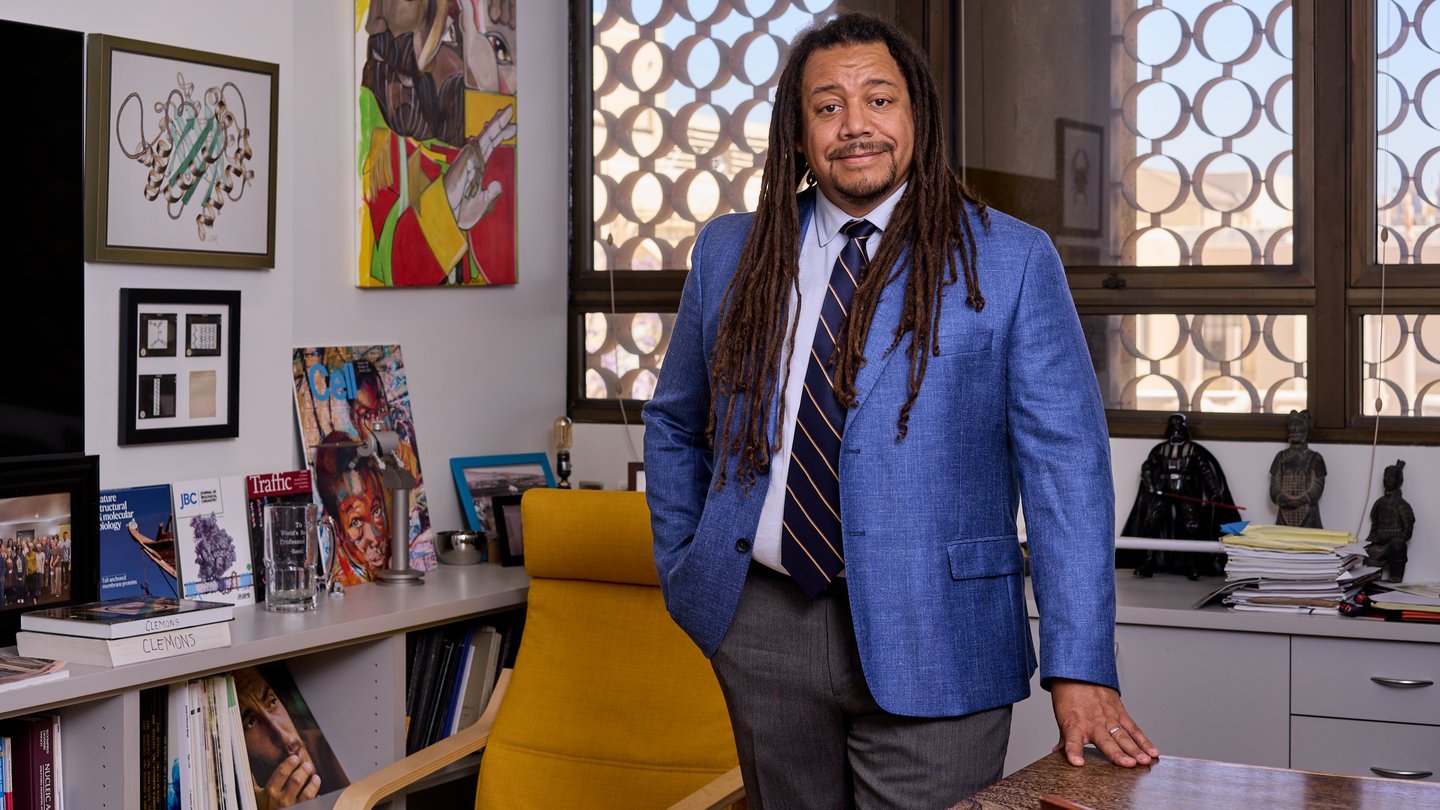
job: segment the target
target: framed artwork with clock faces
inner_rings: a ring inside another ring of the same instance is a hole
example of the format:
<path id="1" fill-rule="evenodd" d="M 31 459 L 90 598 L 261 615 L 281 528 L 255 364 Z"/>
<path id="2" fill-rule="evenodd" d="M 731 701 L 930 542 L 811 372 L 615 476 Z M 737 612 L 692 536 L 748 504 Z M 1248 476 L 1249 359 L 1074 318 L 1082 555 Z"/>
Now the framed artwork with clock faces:
<path id="1" fill-rule="evenodd" d="M 136 289 L 121 289 L 120 389 L 118 444 L 123 445 L 233 438 L 239 433 L 240 291 Z"/>

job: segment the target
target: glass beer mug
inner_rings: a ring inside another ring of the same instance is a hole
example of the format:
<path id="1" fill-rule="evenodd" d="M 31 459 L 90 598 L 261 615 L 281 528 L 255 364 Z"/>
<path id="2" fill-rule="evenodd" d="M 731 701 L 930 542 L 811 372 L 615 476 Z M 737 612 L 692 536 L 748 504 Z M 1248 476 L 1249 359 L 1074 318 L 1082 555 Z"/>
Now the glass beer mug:
<path id="1" fill-rule="evenodd" d="M 264 507 L 264 573 L 266 580 L 265 608 L 272 611 L 295 612 L 314 610 L 317 606 L 317 594 L 320 588 L 322 572 L 327 573 L 322 557 L 321 532 L 323 527 L 332 534 L 326 548 L 334 547 L 333 524 L 323 517 L 319 506 L 315 504 L 269 504 Z"/>

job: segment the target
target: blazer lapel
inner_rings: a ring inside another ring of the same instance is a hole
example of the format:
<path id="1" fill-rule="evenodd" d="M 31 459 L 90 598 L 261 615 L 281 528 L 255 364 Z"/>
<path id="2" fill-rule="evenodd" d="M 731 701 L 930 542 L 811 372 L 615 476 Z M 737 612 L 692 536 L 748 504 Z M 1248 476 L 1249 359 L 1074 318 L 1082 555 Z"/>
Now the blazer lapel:
<path id="1" fill-rule="evenodd" d="M 800 241 L 800 249 L 803 250 L 803 244 L 808 235 L 808 227 L 814 212 L 814 195 L 818 192 L 815 186 L 810 186 L 797 195 Z M 767 420 L 767 435 L 775 435 L 779 417 L 779 403 L 780 397 L 776 396 L 772 401 Z M 783 385 L 783 377 L 775 382 L 777 386 Z M 799 373 L 804 374 L 803 367 Z"/>

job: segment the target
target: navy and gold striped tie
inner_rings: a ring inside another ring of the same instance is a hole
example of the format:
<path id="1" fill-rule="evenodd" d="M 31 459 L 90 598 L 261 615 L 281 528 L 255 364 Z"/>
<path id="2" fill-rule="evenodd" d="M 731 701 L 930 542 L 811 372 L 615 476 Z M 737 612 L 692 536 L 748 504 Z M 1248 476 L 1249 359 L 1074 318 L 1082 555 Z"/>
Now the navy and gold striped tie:
<path id="1" fill-rule="evenodd" d="M 852 220 L 840 229 L 848 238 L 835 264 L 820 315 L 808 364 L 794 432 L 782 525 L 781 562 L 807 596 L 817 596 L 844 567 L 840 514 L 838 470 L 841 441 L 846 414 L 834 391 L 831 357 L 845 316 L 868 259 L 865 243 L 877 228 L 866 220 Z"/>

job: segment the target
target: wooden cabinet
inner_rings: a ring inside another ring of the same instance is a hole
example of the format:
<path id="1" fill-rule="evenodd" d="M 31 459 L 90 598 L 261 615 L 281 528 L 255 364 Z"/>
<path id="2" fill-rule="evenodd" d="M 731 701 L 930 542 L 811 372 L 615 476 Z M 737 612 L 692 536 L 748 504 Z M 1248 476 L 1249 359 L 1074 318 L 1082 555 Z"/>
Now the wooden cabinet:
<path id="1" fill-rule="evenodd" d="M 387 587 L 373 584 L 351 588 L 343 598 L 322 598 L 318 611 L 302 614 L 271 614 L 258 607 L 237 608 L 230 647 L 112 669 L 72 665 L 67 679 L 0 693 L 0 718 L 43 711 L 61 714 L 64 793 L 67 806 L 100 810 L 139 810 L 139 693 L 141 689 L 284 658 L 300 689 L 350 779 L 363 777 L 403 756 L 406 658 L 405 634 L 409 631 L 517 607 L 527 599 L 529 580 L 522 568 L 477 565 L 443 566 L 427 574 L 421 587 Z M 330 807 L 335 792 L 301 805 L 306 809 Z"/>
<path id="2" fill-rule="evenodd" d="M 1373 622 L 1326 615 L 1239 613 L 1216 607 L 1190 609 L 1216 581 L 1190 582 L 1171 576 L 1142 580 L 1117 576 L 1117 663 L 1125 706 L 1165 754 L 1364 776 L 1390 773 L 1440 772 L 1440 627 Z M 1032 682 L 1032 697 L 1015 706 L 1005 769 L 1007 775 L 1048 753 L 1058 737 L 1049 694 L 1040 690 L 1037 676 Z M 1038 624 L 1032 617 L 1032 633 L 1039 639 Z"/>

